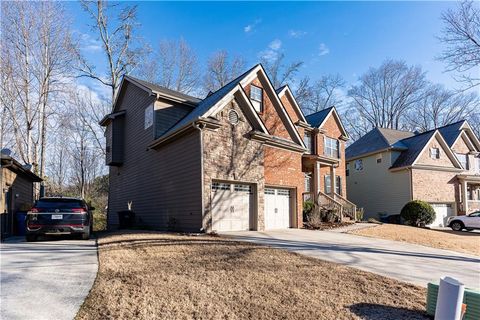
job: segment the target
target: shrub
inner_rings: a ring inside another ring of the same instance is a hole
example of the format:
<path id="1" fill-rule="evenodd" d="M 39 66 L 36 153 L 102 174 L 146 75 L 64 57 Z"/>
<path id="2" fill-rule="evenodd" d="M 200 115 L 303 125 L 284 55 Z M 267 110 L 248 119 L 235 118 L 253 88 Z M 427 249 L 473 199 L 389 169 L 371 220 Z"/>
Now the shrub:
<path id="1" fill-rule="evenodd" d="M 359 221 L 363 221 L 364 217 L 364 209 L 362 208 L 357 208 L 356 213 L 356 220 Z"/>
<path id="2" fill-rule="evenodd" d="M 310 200 L 308 200 L 304 202 L 303 207 L 303 221 L 307 221 L 309 215 L 313 210 L 315 206 L 314 202 Z"/>
<path id="3" fill-rule="evenodd" d="M 306 215 L 306 227 L 314 229 L 319 229 L 325 223 L 336 223 L 340 221 L 339 216 L 337 210 L 325 207 L 314 205 L 313 209 Z"/>
<path id="4" fill-rule="evenodd" d="M 423 201 L 418 200 L 414 200 L 409 202 L 402 208 L 400 216 L 404 219 L 407 224 L 414 226 L 424 226 L 432 223 L 435 219 L 435 211 L 431 205 Z"/>

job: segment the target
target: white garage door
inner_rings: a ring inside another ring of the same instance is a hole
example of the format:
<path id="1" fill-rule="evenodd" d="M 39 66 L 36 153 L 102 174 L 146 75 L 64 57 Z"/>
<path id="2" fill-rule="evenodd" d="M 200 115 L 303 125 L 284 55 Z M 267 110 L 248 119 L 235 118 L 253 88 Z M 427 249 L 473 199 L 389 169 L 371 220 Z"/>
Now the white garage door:
<path id="1" fill-rule="evenodd" d="M 265 188 L 265 229 L 285 229 L 290 227 L 290 190 L 284 189 Z"/>
<path id="2" fill-rule="evenodd" d="M 251 186 L 243 184 L 235 184 L 214 182 L 212 185 L 212 229 L 219 232 L 224 231 L 232 231 L 249 230 L 250 224 L 250 218 L 252 210 L 253 198 Z"/>
<path id="3" fill-rule="evenodd" d="M 436 215 L 434 222 L 428 226 L 438 227 L 442 227 L 446 226 L 447 217 L 452 216 L 453 214 L 453 208 L 452 204 L 446 203 L 441 204 L 437 203 L 431 203 L 432 206 L 435 211 Z"/>

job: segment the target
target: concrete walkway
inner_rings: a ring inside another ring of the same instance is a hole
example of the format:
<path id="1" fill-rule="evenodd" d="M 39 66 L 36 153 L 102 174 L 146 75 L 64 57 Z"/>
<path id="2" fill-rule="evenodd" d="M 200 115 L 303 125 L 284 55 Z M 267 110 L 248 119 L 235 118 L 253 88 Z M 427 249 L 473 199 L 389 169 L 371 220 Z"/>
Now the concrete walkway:
<path id="1" fill-rule="evenodd" d="M 353 267 L 426 287 L 428 282 L 438 282 L 441 276 L 451 276 L 463 282 L 468 287 L 480 288 L 480 257 L 395 241 L 376 239 L 342 233 L 327 231 L 317 231 L 298 229 L 290 229 L 274 231 L 256 232 L 252 231 L 223 233 L 224 236 L 232 237 L 239 240 L 252 242 L 292 251 L 301 254 Z"/>
<path id="2" fill-rule="evenodd" d="M 1 272 L 0 312 L 2 320 L 13 319 L 27 319 L 31 320 L 44 319 L 70 320 L 74 318 L 92 286 L 96 276 L 98 266 L 97 259 L 97 249 L 95 240 L 68 240 L 42 241 L 30 243 L 24 242 L 22 238 L 17 237 L 8 239 L 0 245 Z"/>

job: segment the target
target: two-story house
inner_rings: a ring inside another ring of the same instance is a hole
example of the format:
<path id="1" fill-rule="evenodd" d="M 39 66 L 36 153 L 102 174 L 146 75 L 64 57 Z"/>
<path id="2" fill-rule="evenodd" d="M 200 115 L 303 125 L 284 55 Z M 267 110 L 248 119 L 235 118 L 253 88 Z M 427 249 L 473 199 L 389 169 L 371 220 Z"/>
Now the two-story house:
<path id="1" fill-rule="evenodd" d="M 344 159 L 344 143 L 347 135 L 335 110 L 331 109 L 311 119 L 304 116 L 288 86 L 275 90 L 261 65 L 257 65 L 204 99 L 200 99 L 177 92 L 128 76 L 124 77 L 112 112 L 100 122 L 106 127 L 107 149 L 106 161 L 109 166 L 110 189 L 108 204 L 108 222 L 111 227 L 118 224 L 117 212 L 127 209 L 127 203 L 131 203 L 139 224 L 161 229 L 210 232 L 215 231 L 276 229 L 302 226 L 303 200 L 307 193 L 319 190 L 321 176 L 329 187 L 327 193 L 336 190 L 343 196 L 335 201 L 341 201 L 346 195 L 343 173 Z M 311 175 L 317 177 L 315 186 L 306 183 Z"/>
<path id="2" fill-rule="evenodd" d="M 469 213 L 480 208 L 480 142 L 467 121 L 460 121 L 452 124 L 422 133 L 417 133 L 379 128 L 374 129 L 348 147 L 346 151 L 347 163 L 347 188 L 350 198 L 359 206 L 364 208 L 367 217 L 377 218 L 388 215 L 399 214 L 403 206 L 410 200 L 422 200 L 430 203 L 436 211 L 436 221 L 431 225 L 444 226 L 448 216 Z"/>

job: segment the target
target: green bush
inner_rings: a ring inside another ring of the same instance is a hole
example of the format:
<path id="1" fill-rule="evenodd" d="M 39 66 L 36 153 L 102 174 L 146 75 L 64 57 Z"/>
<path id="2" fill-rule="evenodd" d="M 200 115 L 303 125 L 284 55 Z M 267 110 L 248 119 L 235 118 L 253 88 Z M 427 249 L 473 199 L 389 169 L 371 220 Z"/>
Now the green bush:
<path id="1" fill-rule="evenodd" d="M 307 221 L 307 218 L 309 215 L 313 210 L 315 206 L 314 202 L 310 200 L 308 200 L 303 203 L 303 221 Z"/>
<path id="2" fill-rule="evenodd" d="M 400 214 L 407 224 L 418 227 L 419 226 L 424 226 L 432 223 L 435 219 L 435 212 L 432 206 L 426 202 L 418 200 L 414 200 L 407 203 L 402 209 Z"/>

